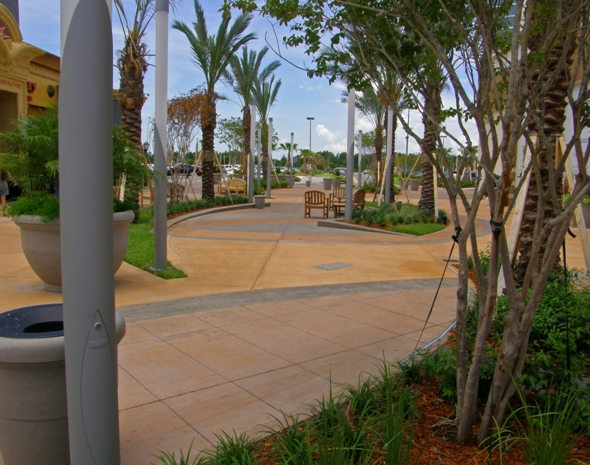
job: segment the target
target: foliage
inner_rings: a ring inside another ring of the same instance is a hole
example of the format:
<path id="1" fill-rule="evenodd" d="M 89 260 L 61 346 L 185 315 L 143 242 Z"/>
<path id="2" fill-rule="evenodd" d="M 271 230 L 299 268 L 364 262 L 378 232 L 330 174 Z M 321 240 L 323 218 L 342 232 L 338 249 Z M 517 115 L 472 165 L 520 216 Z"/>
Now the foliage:
<path id="1" fill-rule="evenodd" d="M 354 211 L 352 221 L 357 224 L 363 223 L 369 226 L 377 226 L 382 228 L 389 229 L 393 226 L 404 225 L 427 224 L 440 224 L 444 228 L 447 224 L 442 220 L 446 217 L 446 213 L 442 210 L 439 211 L 439 217 L 435 218 L 433 213 L 428 211 L 421 211 L 418 207 L 411 204 L 405 204 L 398 201 L 395 205 L 391 204 L 383 204 L 377 210 L 371 209 L 363 209 Z M 437 227 L 433 229 L 439 230 Z"/>
<path id="2" fill-rule="evenodd" d="M 191 442 L 185 457 L 181 449 L 179 458 L 177 460 L 174 453 L 170 453 L 162 451 L 160 455 L 154 456 L 161 462 L 165 465 L 199 465 L 198 458 L 197 456 L 191 460 L 191 456 L 190 458 L 193 443 L 195 441 Z"/>
<path id="3" fill-rule="evenodd" d="M 131 223 L 129 227 L 129 243 L 125 259 L 127 263 L 154 274 L 164 279 L 170 279 L 187 277 L 183 272 L 172 267 L 169 261 L 167 263 L 167 268 L 162 270 L 154 270 L 154 249 L 153 222 L 153 216 L 149 210 L 140 210 L 137 223 Z"/>
<path id="4" fill-rule="evenodd" d="M 35 216 L 39 216 L 42 221 L 46 223 L 54 219 L 59 218 L 59 198 L 56 196 L 46 192 L 33 191 L 28 193 L 27 195 L 20 196 L 16 201 L 10 204 L 7 209 L 7 214 L 12 217 L 23 215 Z"/>
<path id="5" fill-rule="evenodd" d="M 590 363 L 590 286 L 576 279 L 576 273 L 567 271 L 565 280 L 560 274 L 553 275 L 546 286 L 544 294 L 539 304 L 529 337 L 530 341 L 523 376 L 520 383 L 529 388 L 546 390 L 555 389 L 571 380 L 585 377 Z M 503 295 L 498 300 L 494 327 L 490 335 L 496 340 L 500 340 L 508 310 L 508 303 Z M 590 409 L 584 413 L 590 420 Z"/>
<path id="6" fill-rule="evenodd" d="M 519 438 L 527 464 L 542 465 L 565 465 L 570 463 L 568 456 L 578 438 L 575 433 L 584 434 L 588 431 L 588 423 L 581 420 L 578 402 L 582 390 L 576 386 L 555 392 L 551 392 L 544 396 L 544 401 L 542 405 L 536 402 L 532 405 L 527 404 L 526 397 L 522 392 L 518 391 L 523 406 L 512 414 L 519 418 L 524 413 L 524 426 L 521 422 L 520 428 L 522 432 Z"/>
<path id="7" fill-rule="evenodd" d="M 224 432 L 220 435 L 216 435 L 217 440 L 217 444 L 214 451 L 204 451 L 205 458 L 198 464 L 207 465 L 255 465 L 259 463 L 253 453 L 255 444 L 253 440 L 249 438 L 245 432 L 238 435 L 235 431 L 231 435 Z"/>
<path id="8" fill-rule="evenodd" d="M 244 149 L 244 134 L 242 120 L 237 117 L 231 117 L 227 118 L 223 118 L 219 120 L 216 135 L 220 143 L 227 145 L 230 152 L 234 151 L 237 152 L 242 153 Z"/>
<path id="9" fill-rule="evenodd" d="M 390 231 L 413 235 L 417 236 L 421 236 L 433 233 L 445 229 L 446 225 L 436 223 L 434 224 L 408 224 L 393 226 L 389 228 Z"/>
<path id="10" fill-rule="evenodd" d="M 27 115 L 21 120 L 15 122 L 17 132 L 10 132 L 0 133 L 0 141 L 10 152 L 0 154 L 0 166 L 8 171 L 14 182 L 25 191 L 32 191 L 44 189 L 47 184 L 51 185 L 58 180 L 56 166 L 58 158 L 58 114 L 56 108 L 48 108 L 44 114 Z"/>
<path id="11" fill-rule="evenodd" d="M 12 217 L 23 215 L 36 216 L 40 217 L 43 222 L 47 223 L 55 219 L 59 218 L 60 213 L 59 204 L 59 197 L 46 192 L 33 191 L 25 195 L 21 196 L 14 202 L 10 204 L 7 210 L 7 214 Z M 113 198 L 113 212 L 119 212 L 133 210 L 134 204 L 128 201 L 120 201 Z"/>
<path id="12" fill-rule="evenodd" d="M 143 185 L 144 180 L 148 177 L 157 182 L 158 176 L 144 164 L 144 153 L 135 147 L 128 133 L 119 125 L 113 126 L 113 185 L 119 184 L 124 174 L 126 181 L 136 185 Z"/>

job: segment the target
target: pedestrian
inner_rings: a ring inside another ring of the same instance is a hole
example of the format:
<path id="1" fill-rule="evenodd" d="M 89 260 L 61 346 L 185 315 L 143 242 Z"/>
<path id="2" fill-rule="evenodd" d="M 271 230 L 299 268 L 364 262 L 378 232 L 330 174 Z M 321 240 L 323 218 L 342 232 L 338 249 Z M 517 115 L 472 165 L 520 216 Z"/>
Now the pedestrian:
<path id="1" fill-rule="evenodd" d="M 0 169 L 0 212 L 2 217 L 5 213 L 6 207 L 6 197 L 9 193 L 8 182 L 8 173 L 5 169 Z"/>

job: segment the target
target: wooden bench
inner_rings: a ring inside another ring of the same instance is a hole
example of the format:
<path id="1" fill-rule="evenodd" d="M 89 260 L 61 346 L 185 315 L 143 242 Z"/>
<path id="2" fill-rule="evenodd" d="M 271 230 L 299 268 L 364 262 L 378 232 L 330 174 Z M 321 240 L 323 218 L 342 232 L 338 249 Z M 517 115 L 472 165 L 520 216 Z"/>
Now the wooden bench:
<path id="1" fill-rule="evenodd" d="M 221 195 L 229 195 L 233 194 L 238 195 L 242 195 L 247 196 L 247 185 L 246 181 L 242 179 L 238 179 L 234 178 L 227 181 L 227 186 L 220 182 L 218 185 L 218 193 Z"/>
<path id="2" fill-rule="evenodd" d="M 311 209 L 322 209 L 322 215 L 324 218 L 328 218 L 329 203 L 324 192 L 315 190 L 305 192 L 304 200 L 304 217 L 311 217 Z"/>
<path id="3" fill-rule="evenodd" d="M 364 209 L 365 200 L 366 192 L 364 189 L 358 189 L 353 195 L 352 204 L 352 208 L 353 212 L 358 209 Z M 334 213 L 334 218 L 341 216 L 343 216 L 342 210 L 345 209 L 346 205 L 345 199 L 342 200 L 344 201 L 336 203 L 331 203 L 330 206 Z"/>

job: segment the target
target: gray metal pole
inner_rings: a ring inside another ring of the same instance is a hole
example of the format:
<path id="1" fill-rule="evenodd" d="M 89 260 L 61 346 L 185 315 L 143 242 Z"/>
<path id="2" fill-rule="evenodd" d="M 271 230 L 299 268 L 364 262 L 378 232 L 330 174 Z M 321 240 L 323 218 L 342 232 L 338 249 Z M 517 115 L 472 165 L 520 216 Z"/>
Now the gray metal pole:
<path id="1" fill-rule="evenodd" d="M 261 187 L 262 168 L 261 157 L 261 142 L 262 132 L 261 127 L 258 128 L 257 137 L 257 163 L 258 161 L 257 168 L 258 166 L 257 175 L 257 182 L 258 188 L 260 191 Z"/>
<path id="2" fill-rule="evenodd" d="M 387 132 L 386 151 L 386 164 L 384 172 L 385 181 L 384 198 L 384 203 L 389 203 L 389 199 L 391 198 L 392 181 L 391 174 L 392 155 L 393 125 L 393 111 L 392 107 L 388 106 L 387 111 L 388 119 L 386 131 Z"/>
<path id="3" fill-rule="evenodd" d="M 120 463 L 117 386 L 117 347 L 116 343 L 113 269 L 112 148 L 112 46 L 111 1 L 61 0 L 61 60 L 59 126 L 60 177 L 60 207 L 66 375 L 70 452 L 71 464 L 116 465 Z"/>
<path id="4" fill-rule="evenodd" d="M 269 122 L 268 127 L 269 125 L 268 136 L 268 148 L 267 171 L 267 190 L 266 197 L 271 199 L 271 191 L 272 169 L 272 145 L 273 123 L 273 118 L 269 118 Z"/>
<path id="5" fill-rule="evenodd" d="M 293 156 L 294 138 L 294 134 L 292 131 L 291 136 L 291 143 L 289 151 L 290 174 L 290 187 L 294 187 L 294 183 L 293 162 Z"/>
<path id="6" fill-rule="evenodd" d="M 363 135 L 362 130 L 359 130 L 358 133 L 359 140 L 358 147 L 358 187 L 362 189 L 362 150 L 363 146 L 362 135 Z"/>
<path id="7" fill-rule="evenodd" d="M 154 165 L 155 171 L 161 174 L 155 187 L 154 200 L 154 268 L 164 270 L 167 266 L 167 204 L 166 200 L 167 180 L 166 154 L 167 150 L 167 102 L 168 30 L 169 0 L 156 0 L 156 46 L 155 93 L 155 132 Z"/>
<path id="8" fill-rule="evenodd" d="M 350 89 L 348 97 L 348 120 L 347 141 L 347 145 L 346 188 L 345 217 L 345 221 L 352 221 L 352 206 L 353 180 L 354 158 L 354 137 L 355 115 L 355 89 Z"/>
<path id="9" fill-rule="evenodd" d="M 254 201 L 254 171 L 256 139 L 256 114 L 257 108 L 255 103 L 251 103 L 250 107 L 251 117 L 250 140 L 250 152 L 248 160 L 248 193 L 249 201 L 252 202 Z"/>

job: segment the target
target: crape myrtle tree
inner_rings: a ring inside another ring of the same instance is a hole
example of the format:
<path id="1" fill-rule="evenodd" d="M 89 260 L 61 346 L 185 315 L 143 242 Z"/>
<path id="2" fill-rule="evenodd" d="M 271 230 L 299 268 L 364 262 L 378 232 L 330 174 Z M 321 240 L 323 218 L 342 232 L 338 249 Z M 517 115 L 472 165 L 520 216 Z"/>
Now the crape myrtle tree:
<path id="1" fill-rule="evenodd" d="M 208 100 L 202 87 L 190 90 L 187 94 L 182 94 L 168 101 L 167 110 L 167 139 L 168 143 L 167 152 L 167 165 L 172 167 L 181 164 L 187 164 L 187 155 L 193 142 L 199 128 L 204 118 L 211 117 L 207 107 Z M 171 203 L 177 203 L 182 200 L 182 193 L 179 187 L 181 177 L 187 173 L 177 169 L 171 171 L 171 183 L 173 187 L 171 189 Z"/>
<path id="2" fill-rule="evenodd" d="M 215 35 L 209 35 L 203 8 L 198 0 L 194 0 L 194 6 L 196 17 L 192 29 L 183 22 L 176 20 L 172 23 L 172 27 L 182 32 L 188 39 L 193 57 L 194 63 L 203 73 L 205 77 L 205 91 L 208 99 L 207 104 L 209 115 L 202 120 L 201 128 L 203 137 L 202 149 L 203 153 L 202 196 L 205 200 L 215 198 L 213 177 L 214 157 L 214 140 L 216 124 L 216 102 L 220 96 L 215 92 L 215 86 L 223 76 L 230 64 L 231 59 L 239 50 L 243 46 L 256 37 L 253 33 L 245 33 L 251 21 L 251 14 L 239 14 L 230 25 L 231 18 L 224 16 Z"/>
<path id="3" fill-rule="evenodd" d="M 479 420 L 478 441 L 484 443 L 495 425 L 501 426 L 506 418 L 508 404 L 523 370 L 533 319 L 566 233 L 573 210 L 590 188 L 586 168 L 577 171 L 570 201 L 562 208 L 558 186 L 570 156 L 579 167 L 587 167 L 590 156 L 590 144 L 582 146 L 581 133 L 590 123 L 588 104 L 590 71 L 590 0 L 572 2 L 552 1 L 496 0 L 481 2 L 445 0 L 439 2 L 348 0 L 255 3 L 247 0 L 231 2 L 251 11 L 257 9 L 291 26 L 292 35 L 286 38 L 287 45 L 303 45 L 312 56 L 324 47 L 332 48 L 334 61 L 349 51 L 345 39 L 347 33 L 364 37 L 357 59 L 359 70 L 370 75 L 375 55 L 402 79 L 414 96 L 414 102 L 422 113 L 427 112 L 427 106 L 415 82 L 415 73 L 408 70 L 406 57 L 426 50 L 436 60 L 447 77 L 451 106 L 443 107 L 439 115 L 427 115 L 430 122 L 456 145 L 466 162 L 477 162 L 480 175 L 472 192 L 464 192 L 453 177 L 446 178 L 436 158 L 429 160 L 437 167 L 449 196 L 452 220 L 457 232 L 457 243 L 460 263 L 456 312 L 457 396 L 456 418 L 458 442 L 468 442 L 475 424 Z M 510 174 L 517 164 L 518 145 L 526 144 L 532 155 L 524 168 L 539 192 L 538 209 L 551 202 L 557 213 L 545 222 L 544 211 L 537 210 L 532 236 L 533 247 L 522 288 L 513 278 L 513 258 L 506 235 L 506 224 L 523 181 L 514 180 L 515 196 L 509 197 L 512 186 Z M 493 321 L 501 268 L 510 309 L 504 319 L 504 331 L 483 415 L 477 416 L 478 388 L 486 343 Z M 553 89 L 557 82 L 566 95 L 567 111 L 573 129 L 566 139 L 563 158 L 553 160 L 555 138 L 545 125 L 545 116 L 554 112 Z M 486 197 L 490 209 L 492 232 L 489 271 L 484 275 L 479 257 L 481 245 L 475 232 L 475 220 Z M 467 345 L 466 325 L 468 302 L 468 259 L 471 255 L 479 283 L 477 329 L 473 344 Z M 425 148 L 425 139 L 414 132 L 399 112 L 401 126 Z M 316 61 L 310 75 L 323 74 L 328 69 L 323 62 Z M 543 165 L 538 155 L 544 149 L 552 162 Z M 546 170 L 552 182 L 543 185 L 541 170 Z M 543 35 L 534 19 L 542 13 Z M 479 158 L 470 161 L 474 148 L 478 146 Z M 444 21 L 445 28 L 433 26 Z M 513 13 L 513 22 L 506 20 Z"/>
<path id="4" fill-rule="evenodd" d="M 250 158 L 251 114 L 250 105 L 252 101 L 252 93 L 257 82 L 266 80 L 281 64 L 277 59 L 273 61 L 265 67 L 261 69 L 262 62 L 268 51 L 268 47 L 264 47 L 258 52 L 249 49 L 245 46 L 242 50 L 242 57 L 234 55 L 230 61 L 231 72 L 225 72 L 225 77 L 229 84 L 241 99 L 243 116 L 242 120 L 243 132 L 243 157 L 242 166 L 245 177 L 248 172 L 247 162 Z"/>

